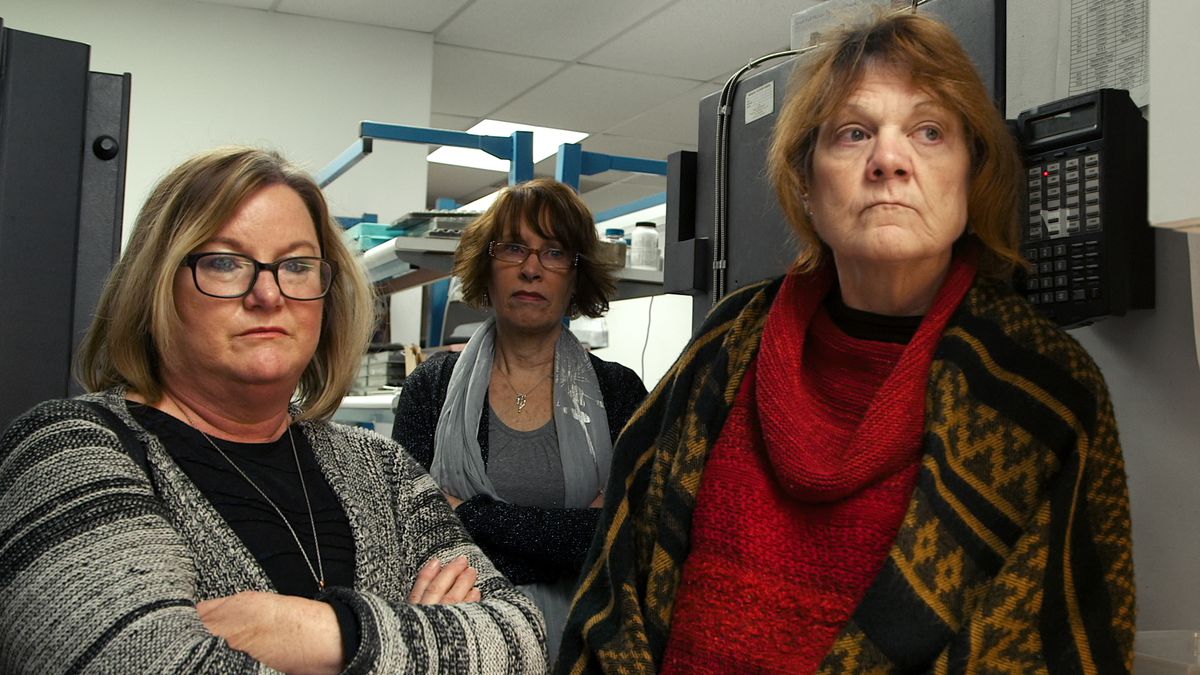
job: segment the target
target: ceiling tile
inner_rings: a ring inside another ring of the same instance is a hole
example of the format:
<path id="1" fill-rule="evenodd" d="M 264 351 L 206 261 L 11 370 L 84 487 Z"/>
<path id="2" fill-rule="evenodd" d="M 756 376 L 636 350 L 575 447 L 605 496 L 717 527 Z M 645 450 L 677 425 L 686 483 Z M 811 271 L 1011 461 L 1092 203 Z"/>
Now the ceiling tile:
<path id="1" fill-rule="evenodd" d="M 597 133 L 602 132 L 634 115 L 651 108 L 695 87 L 696 83 L 686 80 L 576 65 L 562 71 L 517 100 L 497 111 L 492 117 L 508 121 Z"/>
<path id="2" fill-rule="evenodd" d="M 263 10 L 269 10 L 275 0 L 199 0 L 204 3 L 214 4 Z"/>
<path id="3" fill-rule="evenodd" d="M 434 44 L 432 107 L 433 112 L 467 116 L 484 117 L 511 101 L 562 68 L 564 64 L 560 62 L 439 44 Z"/>
<path id="4" fill-rule="evenodd" d="M 447 197 L 455 200 L 462 205 L 507 184 L 507 175 L 503 173 L 442 164 L 428 163 L 427 190 L 429 206 L 438 198 Z"/>
<path id="5" fill-rule="evenodd" d="M 700 102 L 703 98 L 720 91 L 711 84 L 705 83 L 686 92 L 656 107 L 634 116 L 608 130 L 611 134 L 641 138 L 653 138 L 694 147 L 696 145 L 699 126 L 699 110 Z"/>
<path id="6" fill-rule="evenodd" d="M 592 190 L 581 193 L 582 198 L 594 214 L 631 203 L 639 199 L 661 193 L 666 189 L 662 186 L 640 185 L 626 182 L 605 185 Z"/>
<path id="7" fill-rule="evenodd" d="M 679 145 L 659 140 L 650 140 L 646 138 L 637 138 L 621 136 L 610 134 L 603 134 L 595 136 L 587 137 L 582 144 L 585 151 L 621 156 L 660 160 L 666 160 L 668 155 L 679 150 L 694 150 L 696 145 L 695 140 L 689 145 Z"/>
<path id="8" fill-rule="evenodd" d="M 480 121 L 480 118 L 471 116 L 459 116 L 435 112 L 431 114 L 430 121 L 431 127 L 441 129 L 460 131 L 465 131 L 473 126 Z"/>
<path id="9" fill-rule="evenodd" d="M 583 59 L 584 63 L 699 80 L 713 79 L 757 57 L 790 46 L 791 15 L 817 4 L 817 0 L 680 0 L 662 11 L 648 18 Z"/>
<path id="10" fill-rule="evenodd" d="M 439 0 L 435 2 L 423 0 L 340 0 L 331 3 L 327 0 L 280 0 L 277 11 L 286 13 L 423 32 L 432 32 L 444 23 L 469 0 Z"/>
<path id="11" fill-rule="evenodd" d="M 637 24 L 670 0 L 534 0 L 480 0 L 473 3 L 434 36 L 437 42 L 554 59 L 573 60 L 603 44 L 630 27 Z"/>

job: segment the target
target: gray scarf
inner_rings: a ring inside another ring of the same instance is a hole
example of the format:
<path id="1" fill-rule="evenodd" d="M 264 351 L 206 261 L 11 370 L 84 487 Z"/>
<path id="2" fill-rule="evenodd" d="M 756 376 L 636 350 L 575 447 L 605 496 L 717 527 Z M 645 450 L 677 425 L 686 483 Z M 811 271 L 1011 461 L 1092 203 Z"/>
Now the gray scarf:
<path id="1" fill-rule="evenodd" d="M 611 462 L 612 448 L 604 403 L 597 378 L 586 351 L 570 331 L 564 327 L 556 344 L 554 363 L 553 414 L 565 485 L 565 507 L 570 508 L 587 508 L 607 481 Z M 490 317 L 472 336 L 453 369 L 435 433 L 434 457 L 430 469 L 431 476 L 447 492 L 464 500 L 481 493 L 501 501 L 487 473 L 478 439 L 479 425 L 490 382 L 494 355 L 495 319 Z M 535 601 L 545 616 L 552 663 L 570 603 L 574 576 L 557 582 L 522 585 L 518 587 Z"/>

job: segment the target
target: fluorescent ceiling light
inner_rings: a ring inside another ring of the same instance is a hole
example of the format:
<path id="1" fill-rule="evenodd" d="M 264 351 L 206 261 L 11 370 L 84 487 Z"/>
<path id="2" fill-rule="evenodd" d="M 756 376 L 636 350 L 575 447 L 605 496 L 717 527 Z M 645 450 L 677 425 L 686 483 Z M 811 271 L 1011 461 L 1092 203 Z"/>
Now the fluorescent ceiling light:
<path id="1" fill-rule="evenodd" d="M 560 145 L 566 143 L 576 143 L 587 137 L 588 133 L 485 119 L 468 129 L 467 133 L 479 135 L 508 137 L 515 131 L 533 131 L 533 145 L 532 156 L 535 163 L 556 153 Z M 508 172 L 510 162 L 493 156 L 479 149 L 442 146 L 428 155 L 427 161 L 502 172 Z"/>

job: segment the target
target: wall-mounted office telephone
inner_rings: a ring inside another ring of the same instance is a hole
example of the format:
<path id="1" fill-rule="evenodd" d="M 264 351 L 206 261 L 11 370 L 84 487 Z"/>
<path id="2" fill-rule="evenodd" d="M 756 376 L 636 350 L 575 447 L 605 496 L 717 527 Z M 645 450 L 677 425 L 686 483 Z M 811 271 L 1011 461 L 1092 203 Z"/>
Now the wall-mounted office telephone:
<path id="1" fill-rule="evenodd" d="M 1019 291 L 1049 317 L 1065 327 L 1086 325 L 1106 316 L 1125 314 L 1126 310 L 1154 307 L 1154 237 L 1147 221 L 1147 123 L 1125 90 L 1102 89 L 1036 107 L 1019 114 L 1015 129 L 1026 159 L 1021 217 L 1021 251 L 1034 267 L 1014 280 Z"/>

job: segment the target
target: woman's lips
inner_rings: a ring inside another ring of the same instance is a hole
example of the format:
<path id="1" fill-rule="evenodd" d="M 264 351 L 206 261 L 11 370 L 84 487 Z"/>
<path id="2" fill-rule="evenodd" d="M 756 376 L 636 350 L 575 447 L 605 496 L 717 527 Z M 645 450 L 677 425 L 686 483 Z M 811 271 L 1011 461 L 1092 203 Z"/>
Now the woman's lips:
<path id="1" fill-rule="evenodd" d="M 519 300 L 536 300 L 543 301 L 547 298 L 535 292 L 517 291 L 511 296 Z"/>
<path id="2" fill-rule="evenodd" d="M 271 326 L 266 327 L 258 327 L 247 330 L 240 334 L 240 336 L 251 337 L 266 337 L 287 335 L 287 332 L 283 328 Z"/>

